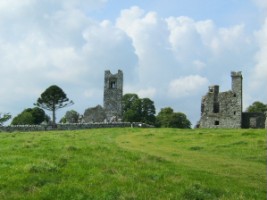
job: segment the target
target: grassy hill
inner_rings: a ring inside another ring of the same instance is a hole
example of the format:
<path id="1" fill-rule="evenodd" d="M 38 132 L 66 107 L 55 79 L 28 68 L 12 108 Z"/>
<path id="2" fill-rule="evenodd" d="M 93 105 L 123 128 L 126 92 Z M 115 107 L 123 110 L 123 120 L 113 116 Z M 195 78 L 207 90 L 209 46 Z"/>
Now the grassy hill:
<path id="1" fill-rule="evenodd" d="M 266 199 L 266 130 L 221 130 L 201 129 L 193 130 L 163 129 L 113 128 L 115 129 L 95 129 L 76 131 L 39 132 L 23 133 L 0 133 L 0 199 L 81 199 L 200 199 Z"/>

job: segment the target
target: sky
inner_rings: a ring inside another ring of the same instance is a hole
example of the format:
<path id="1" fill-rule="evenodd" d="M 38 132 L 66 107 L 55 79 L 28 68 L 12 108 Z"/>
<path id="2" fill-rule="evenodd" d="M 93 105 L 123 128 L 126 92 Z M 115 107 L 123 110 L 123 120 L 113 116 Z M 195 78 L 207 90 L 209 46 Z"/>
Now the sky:
<path id="1" fill-rule="evenodd" d="M 124 93 L 137 93 L 141 99 L 147 97 L 154 101 L 157 112 L 166 107 L 171 107 L 176 112 L 184 112 L 194 126 L 199 119 L 200 113 L 201 98 L 207 93 L 209 85 L 220 85 L 220 91 L 226 91 L 231 89 L 231 71 L 242 71 L 243 79 L 243 104 L 244 110 L 255 101 L 267 102 L 267 0 L 186 0 L 126 0 L 0 0 L 0 6 L 0 109 L 0 113 L 9 113 L 14 117 L 27 108 L 32 108 L 42 92 L 51 85 L 58 85 L 75 104 L 70 107 L 59 110 L 57 114 L 58 121 L 69 110 L 75 110 L 81 114 L 88 108 L 103 104 L 104 70 L 110 70 L 113 74 L 122 69 L 124 76 Z"/>

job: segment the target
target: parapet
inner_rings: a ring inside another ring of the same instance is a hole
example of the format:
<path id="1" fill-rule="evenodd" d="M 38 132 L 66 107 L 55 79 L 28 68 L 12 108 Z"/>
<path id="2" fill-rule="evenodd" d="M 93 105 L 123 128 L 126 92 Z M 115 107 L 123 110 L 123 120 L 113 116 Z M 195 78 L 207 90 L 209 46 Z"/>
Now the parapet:
<path id="1" fill-rule="evenodd" d="M 240 71 L 237 72 L 233 71 L 231 73 L 232 78 L 233 77 L 242 77 L 242 72 Z"/>
<path id="2" fill-rule="evenodd" d="M 117 75 L 115 74 L 113 74 L 109 71 L 111 70 L 105 70 L 105 75 Z M 117 74 L 119 75 L 123 74 L 122 70 L 118 70 L 118 73 Z"/>

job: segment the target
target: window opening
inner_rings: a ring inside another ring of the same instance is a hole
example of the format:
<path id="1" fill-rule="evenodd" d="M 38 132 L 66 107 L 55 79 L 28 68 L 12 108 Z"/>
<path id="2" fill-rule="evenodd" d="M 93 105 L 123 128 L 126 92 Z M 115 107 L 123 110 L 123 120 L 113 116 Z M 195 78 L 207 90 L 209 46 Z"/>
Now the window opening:
<path id="1" fill-rule="evenodd" d="M 213 106 L 213 113 L 219 113 L 220 112 L 220 108 L 219 103 L 214 103 Z"/>
<path id="2" fill-rule="evenodd" d="M 214 92 L 213 88 L 209 88 L 209 92 L 212 93 Z"/>
<path id="3" fill-rule="evenodd" d="M 217 119 L 214 123 L 214 125 L 219 125 L 219 121 Z"/>
<path id="4" fill-rule="evenodd" d="M 111 81 L 110 84 L 110 88 L 112 89 L 116 88 L 116 82 L 115 81 Z"/>

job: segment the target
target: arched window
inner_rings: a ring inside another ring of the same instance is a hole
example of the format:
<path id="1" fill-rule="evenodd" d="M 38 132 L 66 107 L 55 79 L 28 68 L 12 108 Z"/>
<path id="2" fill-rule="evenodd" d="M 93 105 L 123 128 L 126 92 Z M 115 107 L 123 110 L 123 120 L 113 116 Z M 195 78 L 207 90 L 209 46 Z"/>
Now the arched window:
<path id="1" fill-rule="evenodd" d="M 116 81 L 112 80 L 111 82 L 110 80 L 109 88 L 111 89 L 115 89 L 116 87 Z"/>

